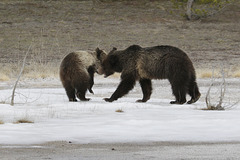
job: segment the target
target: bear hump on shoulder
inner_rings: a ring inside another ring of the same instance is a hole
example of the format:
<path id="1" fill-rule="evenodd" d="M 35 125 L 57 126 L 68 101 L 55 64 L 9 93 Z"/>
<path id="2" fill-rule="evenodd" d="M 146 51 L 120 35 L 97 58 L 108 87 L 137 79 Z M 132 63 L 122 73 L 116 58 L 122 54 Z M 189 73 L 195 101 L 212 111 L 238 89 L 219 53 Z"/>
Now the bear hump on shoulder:
<path id="1" fill-rule="evenodd" d="M 110 50 L 109 55 L 113 54 L 117 49 L 116 47 L 113 47 L 111 51 Z"/>
<path id="2" fill-rule="evenodd" d="M 138 45 L 132 45 L 128 47 L 127 50 L 132 51 L 137 51 L 141 49 L 142 49 L 142 47 Z"/>

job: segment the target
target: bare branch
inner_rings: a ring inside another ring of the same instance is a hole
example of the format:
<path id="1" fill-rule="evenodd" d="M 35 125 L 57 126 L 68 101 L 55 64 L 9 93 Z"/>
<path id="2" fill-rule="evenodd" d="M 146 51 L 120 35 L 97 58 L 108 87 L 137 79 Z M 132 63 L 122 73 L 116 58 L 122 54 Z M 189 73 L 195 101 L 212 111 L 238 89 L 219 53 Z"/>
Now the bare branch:
<path id="1" fill-rule="evenodd" d="M 12 96 L 10 105 L 14 106 L 12 105 L 14 105 L 14 101 L 15 93 L 16 88 L 21 76 L 25 66 L 26 59 L 32 46 L 32 44 L 31 44 L 28 49 L 28 50 L 25 55 L 23 62 L 23 64 L 21 68 L 20 72 L 16 81 L 12 92 Z"/>
<path id="2" fill-rule="evenodd" d="M 221 92 L 219 102 L 216 107 L 219 108 L 223 107 L 222 106 L 222 103 L 224 98 L 226 87 L 225 81 L 225 77 L 223 69 L 222 70 L 222 79 L 221 88 Z"/>
<path id="3" fill-rule="evenodd" d="M 237 105 L 240 101 L 239 99 L 238 101 L 232 104 L 225 106 L 224 107 L 224 108 L 228 108 L 228 109 L 232 108 Z"/>
<path id="4" fill-rule="evenodd" d="M 208 109 L 211 109 L 210 96 L 210 92 L 212 85 L 213 87 L 214 77 L 214 69 L 212 69 L 211 83 L 208 90 L 206 94 L 206 99 L 205 97 L 206 104 Z"/>

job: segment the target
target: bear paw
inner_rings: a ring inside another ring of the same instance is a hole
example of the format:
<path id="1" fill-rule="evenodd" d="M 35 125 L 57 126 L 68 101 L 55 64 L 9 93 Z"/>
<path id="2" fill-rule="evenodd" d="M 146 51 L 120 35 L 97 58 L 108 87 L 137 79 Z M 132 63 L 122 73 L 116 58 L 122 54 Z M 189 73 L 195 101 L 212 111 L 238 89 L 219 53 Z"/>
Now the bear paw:
<path id="1" fill-rule="evenodd" d="M 135 102 L 143 103 L 147 101 L 146 100 L 140 99 Z"/>
<path id="2" fill-rule="evenodd" d="M 186 102 L 173 101 L 171 101 L 170 104 L 184 104 Z"/>
<path id="3" fill-rule="evenodd" d="M 112 102 L 115 101 L 110 98 L 105 98 L 103 99 L 107 102 Z"/>
<path id="4" fill-rule="evenodd" d="M 72 102 L 77 102 L 77 99 L 75 98 L 70 98 L 69 101 Z"/>
<path id="5" fill-rule="evenodd" d="M 90 101 L 92 99 L 88 98 L 84 98 L 86 99 L 79 99 L 82 101 Z"/>
<path id="6" fill-rule="evenodd" d="M 188 101 L 187 104 L 191 104 L 194 103 L 199 100 L 199 99 L 201 95 L 200 93 L 199 95 L 194 98 L 190 98 L 192 99 Z"/>

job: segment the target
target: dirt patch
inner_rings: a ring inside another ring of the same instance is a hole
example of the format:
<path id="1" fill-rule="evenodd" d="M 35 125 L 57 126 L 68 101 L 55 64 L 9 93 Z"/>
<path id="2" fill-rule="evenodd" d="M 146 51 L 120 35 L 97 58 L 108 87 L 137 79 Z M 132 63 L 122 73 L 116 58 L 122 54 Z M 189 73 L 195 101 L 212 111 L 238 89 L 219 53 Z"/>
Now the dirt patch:
<path id="1" fill-rule="evenodd" d="M 71 142 L 51 142 L 46 144 L 34 145 L 0 145 L 1 150 L 0 151 L 2 160 L 15 159 L 33 160 L 46 159 L 55 159 L 68 160 L 70 159 L 75 160 L 79 159 L 84 160 L 92 160 L 99 159 L 97 160 L 114 159 L 122 160 L 129 159 L 135 160 L 144 159 L 150 159 L 154 160 L 163 159 L 187 159 L 198 160 L 200 156 L 205 158 L 204 159 L 240 159 L 239 152 L 240 146 L 239 142 L 208 143 L 198 143 L 176 142 L 167 142 L 145 143 L 126 143 L 92 144 L 74 144 Z"/>
<path id="2" fill-rule="evenodd" d="M 239 63 L 240 59 L 239 17 L 240 13 L 239 10 L 240 4 L 231 5 L 218 15 L 200 21 L 190 22 L 177 15 L 173 15 L 168 12 L 172 7 L 170 1 L 120 1 L 115 2 L 87 1 L 40 1 L 26 0 L 20 1 L 15 0 L 11 1 L 0 1 L 0 63 L 6 65 L 18 62 L 16 66 L 20 65 L 25 53 L 30 45 L 32 44 L 31 54 L 28 58 L 28 65 L 39 63 L 44 65 L 50 63 L 58 67 L 63 56 L 72 51 L 77 50 L 94 50 L 97 46 L 108 51 L 113 47 L 120 49 L 124 49 L 130 45 L 134 44 L 138 44 L 144 47 L 158 45 L 171 45 L 179 47 L 188 53 L 197 69 L 208 68 L 219 68 L 223 65 L 229 70 L 238 70 L 240 67 Z"/>

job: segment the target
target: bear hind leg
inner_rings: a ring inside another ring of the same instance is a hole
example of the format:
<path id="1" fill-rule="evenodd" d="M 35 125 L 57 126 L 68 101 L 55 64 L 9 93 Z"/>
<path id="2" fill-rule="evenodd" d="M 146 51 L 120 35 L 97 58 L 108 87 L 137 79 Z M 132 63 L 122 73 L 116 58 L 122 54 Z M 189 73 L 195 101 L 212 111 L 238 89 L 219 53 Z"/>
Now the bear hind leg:
<path id="1" fill-rule="evenodd" d="M 82 101 L 89 101 L 90 99 L 91 98 L 86 98 L 85 96 L 89 85 L 87 80 L 86 82 L 82 81 L 84 82 L 78 83 L 79 84 L 75 85 L 76 91 L 76 96 Z"/>
<path id="2" fill-rule="evenodd" d="M 86 98 L 85 95 L 86 92 L 83 92 L 78 90 L 76 94 L 78 98 L 82 101 L 89 101 L 90 99 L 91 98 Z"/>
<path id="3" fill-rule="evenodd" d="M 197 100 L 198 102 L 198 98 L 199 99 L 201 95 L 198 88 L 197 84 L 195 81 L 191 83 L 190 82 L 188 92 L 191 97 L 191 98 L 187 103 L 187 104 L 191 104 L 196 102 Z"/>
<path id="4" fill-rule="evenodd" d="M 170 104 L 184 104 L 186 101 L 186 88 L 183 86 L 172 86 L 173 94 L 174 95 L 176 99 L 175 101 L 171 101 Z"/>
<path id="5" fill-rule="evenodd" d="M 136 100 L 138 101 L 136 102 L 145 102 L 149 100 L 152 92 L 152 84 L 150 79 L 141 79 L 139 80 L 140 84 L 140 85 L 142 89 L 143 95 L 143 99 Z"/>
<path id="6" fill-rule="evenodd" d="M 86 95 L 87 87 L 86 89 L 82 88 L 78 88 L 77 90 L 76 88 L 76 96 L 82 101 L 89 101 L 90 99 L 91 98 L 86 98 L 85 95 Z"/>
<path id="7" fill-rule="evenodd" d="M 71 86 L 70 82 L 68 83 L 63 84 L 64 88 L 65 88 L 65 90 L 70 102 L 76 102 L 77 100 L 75 94 L 75 89 Z"/>

